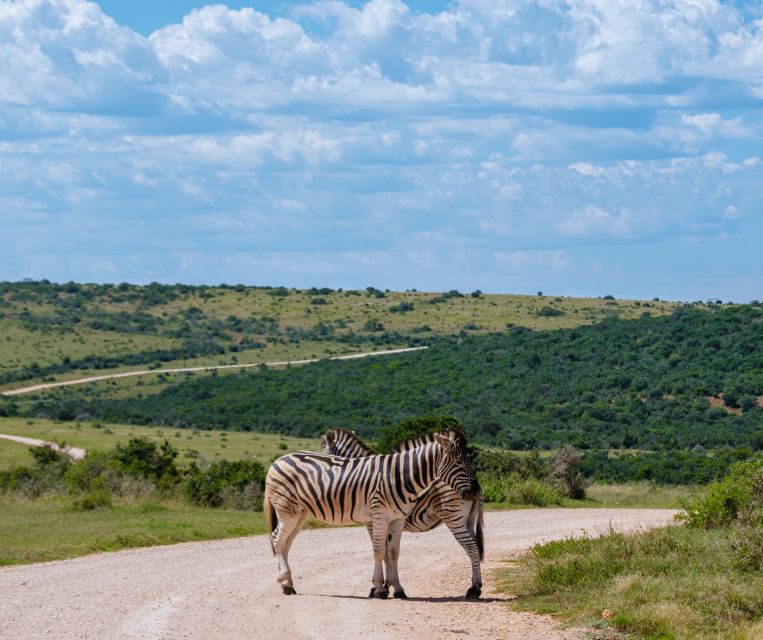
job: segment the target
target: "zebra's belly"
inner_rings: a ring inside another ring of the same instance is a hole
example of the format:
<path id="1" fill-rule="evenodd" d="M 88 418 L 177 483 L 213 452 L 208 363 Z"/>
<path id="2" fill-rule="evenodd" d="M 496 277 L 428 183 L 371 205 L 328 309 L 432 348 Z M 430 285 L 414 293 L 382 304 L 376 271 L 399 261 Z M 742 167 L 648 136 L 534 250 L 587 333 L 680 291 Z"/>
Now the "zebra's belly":
<path id="1" fill-rule="evenodd" d="M 334 526 L 350 525 L 354 524 L 372 522 L 370 507 L 364 505 L 357 505 L 353 506 L 349 504 L 345 505 L 328 503 L 322 504 L 319 509 L 315 504 L 306 502 L 303 507 L 314 518 L 326 524 Z"/>

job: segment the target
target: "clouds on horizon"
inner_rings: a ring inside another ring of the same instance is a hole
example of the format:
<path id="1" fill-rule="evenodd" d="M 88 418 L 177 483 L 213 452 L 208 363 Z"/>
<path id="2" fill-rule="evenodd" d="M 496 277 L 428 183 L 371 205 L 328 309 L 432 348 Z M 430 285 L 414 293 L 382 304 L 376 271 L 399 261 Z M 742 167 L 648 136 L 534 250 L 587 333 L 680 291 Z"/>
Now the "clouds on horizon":
<path id="1" fill-rule="evenodd" d="M 0 200 L 4 278 L 229 281 L 307 285 L 412 287 L 531 291 L 544 287 L 561 293 L 643 295 L 684 298 L 726 295 L 749 300 L 763 279 L 759 268 L 752 275 L 745 257 L 750 235 L 762 231 L 763 19 L 759 10 L 702 0 L 628 2 L 612 0 L 461 0 L 439 14 L 416 12 L 400 0 L 372 0 L 358 9 L 336 0 L 307 3 L 280 17 L 249 9 L 207 6 L 145 37 L 111 20 L 96 4 L 79 0 L 19 0 L 0 4 Z M 737 267 L 737 284 L 719 292 L 712 259 L 689 265 L 705 251 L 718 252 Z M 633 273 L 653 259 L 677 276 L 674 283 Z"/>

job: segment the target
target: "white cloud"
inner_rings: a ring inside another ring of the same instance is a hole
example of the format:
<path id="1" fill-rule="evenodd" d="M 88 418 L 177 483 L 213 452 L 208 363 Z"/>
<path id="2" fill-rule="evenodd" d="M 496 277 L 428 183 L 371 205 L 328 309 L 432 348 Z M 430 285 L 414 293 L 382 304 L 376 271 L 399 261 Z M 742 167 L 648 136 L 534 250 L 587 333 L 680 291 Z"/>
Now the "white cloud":
<path id="1" fill-rule="evenodd" d="M 635 220 L 632 212 L 626 209 L 613 213 L 607 211 L 596 205 L 587 205 L 581 210 L 573 212 L 570 216 L 563 219 L 558 223 L 556 228 L 561 235 L 574 237 L 609 236 L 623 238 L 633 235 L 635 230 Z"/>
<path id="2" fill-rule="evenodd" d="M 218 5 L 205 7 L 145 38 L 105 17 L 96 4 L 77 0 L 19 0 L 0 3 L 0 184 L 9 237 L 22 235 L 12 218 L 46 221 L 41 246 L 55 246 L 57 237 L 102 252 L 125 250 L 116 239 L 142 246 L 139 234 L 180 264 L 201 265 L 194 251 L 201 245 L 221 254 L 274 250 L 293 259 L 325 242 L 336 261 L 319 272 L 338 275 L 349 265 L 390 270 L 402 254 L 400 277 L 421 269 L 453 276 L 478 270 L 481 262 L 519 269 L 585 269 L 571 249 L 616 240 L 624 242 L 730 233 L 753 221 L 763 195 L 760 158 L 751 154 L 763 131 L 756 95 L 761 96 L 763 29 L 734 6 L 707 0 L 542 0 L 460 0 L 436 15 L 411 11 L 401 0 L 373 0 L 356 9 L 342 2 L 311 2 L 282 18 L 249 8 L 237 11 Z M 304 274 L 321 261 L 306 260 L 290 269 Z M 113 268 L 134 269 L 138 261 L 124 260 Z M 211 261 L 221 269 L 248 262 Z M 450 267 L 442 253 L 459 253 Z"/>
<path id="3" fill-rule="evenodd" d="M 569 268 L 573 262 L 567 251 L 563 250 L 515 250 L 511 251 L 494 251 L 493 257 L 497 264 L 503 266 L 507 266 L 513 269 L 542 268 L 552 269 L 556 270 Z"/>
<path id="4" fill-rule="evenodd" d="M 597 177 L 607 175 L 607 170 L 602 167 L 593 165 L 586 162 L 577 162 L 569 165 L 569 169 L 576 171 L 582 175 Z"/>

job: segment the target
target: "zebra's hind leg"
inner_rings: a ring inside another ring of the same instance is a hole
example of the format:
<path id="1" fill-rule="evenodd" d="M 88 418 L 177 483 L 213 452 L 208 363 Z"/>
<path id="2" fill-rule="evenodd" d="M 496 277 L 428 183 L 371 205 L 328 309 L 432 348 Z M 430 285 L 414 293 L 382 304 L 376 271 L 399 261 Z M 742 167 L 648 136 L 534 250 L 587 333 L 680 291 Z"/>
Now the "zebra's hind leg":
<path id="1" fill-rule="evenodd" d="M 392 586 L 394 590 L 393 598 L 408 599 L 400 582 L 398 574 L 398 563 L 402 530 L 405 523 L 405 519 L 400 519 L 390 523 L 388 530 L 387 541 L 386 559 L 387 563 L 387 584 Z"/>
<path id="2" fill-rule="evenodd" d="M 289 595 L 296 594 L 293 584 L 290 568 L 288 562 L 288 554 L 292 543 L 297 534 L 300 530 L 307 516 L 307 512 L 301 511 L 296 514 L 278 514 L 278 526 L 272 535 L 273 546 L 278 562 L 279 571 L 277 580 L 281 585 L 284 594 Z"/>
<path id="3" fill-rule="evenodd" d="M 468 599 L 475 599 L 480 597 L 482 584 L 480 562 L 482 554 L 480 546 L 479 537 L 477 526 L 482 526 L 476 519 L 476 515 L 481 512 L 481 503 L 469 501 L 463 501 L 459 499 L 459 509 L 443 514 L 443 519 L 453 535 L 469 557 L 472 569 L 472 583 L 464 595 Z"/>

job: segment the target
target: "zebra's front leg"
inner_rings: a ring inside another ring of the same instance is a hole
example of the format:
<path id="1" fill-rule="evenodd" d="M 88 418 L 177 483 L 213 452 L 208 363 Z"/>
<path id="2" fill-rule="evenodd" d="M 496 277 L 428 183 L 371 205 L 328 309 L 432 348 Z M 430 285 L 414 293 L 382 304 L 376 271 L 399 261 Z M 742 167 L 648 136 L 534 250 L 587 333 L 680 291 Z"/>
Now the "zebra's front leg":
<path id="1" fill-rule="evenodd" d="M 387 551 L 386 555 L 387 563 L 387 583 L 392 585 L 394 589 L 393 597 L 400 599 L 407 599 L 407 596 L 399 580 L 398 569 L 398 564 L 401 536 L 405 522 L 404 518 L 394 521 L 389 524 L 387 539 Z"/>
<path id="2" fill-rule="evenodd" d="M 387 545 L 388 528 L 389 524 L 386 518 L 383 514 L 374 514 L 372 525 L 372 540 L 374 560 L 374 571 L 372 579 L 373 586 L 372 591 L 372 596 L 381 599 L 386 599 L 389 594 L 387 586 L 385 585 L 383 567 Z"/>
<path id="3" fill-rule="evenodd" d="M 373 523 L 367 523 L 366 527 L 369 535 L 370 540 L 373 546 Z M 369 593 L 368 597 L 372 599 L 375 595 L 375 588 L 376 587 L 372 586 Z M 384 583 L 384 587 L 388 589 L 389 585 L 388 581 L 385 578 Z M 387 558 L 385 554 L 384 566 L 386 570 L 387 562 Z"/>

